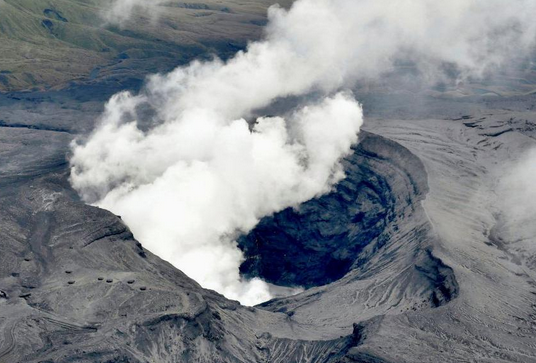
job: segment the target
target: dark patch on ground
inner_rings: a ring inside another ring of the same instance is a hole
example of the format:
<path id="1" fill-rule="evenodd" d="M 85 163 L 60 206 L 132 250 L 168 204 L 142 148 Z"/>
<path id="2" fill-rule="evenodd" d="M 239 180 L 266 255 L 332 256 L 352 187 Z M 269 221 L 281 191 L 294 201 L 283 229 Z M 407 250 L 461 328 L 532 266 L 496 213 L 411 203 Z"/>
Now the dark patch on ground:
<path id="1" fill-rule="evenodd" d="M 457 297 L 459 293 L 459 287 L 452 268 L 444 264 L 442 260 L 434 256 L 431 250 L 428 249 L 420 260 L 415 266 L 416 270 L 429 281 L 431 294 L 430 298 L 431 306 L 436 307 L 443 306 Z"/>
<path id="2" fill-rule="evenodd" d="M 51 20 L 47 19 L 43 19 L 45 20 L 42 20 L 41 25 L 46 29 L 53 35 L 54 35 L 54 31 L 55 29 L 54 24 Z"/>
<path id="3" fill-rule="evenodd" d="M 43 14 L 49 18 L 60 21 L 64 22 L 68 22 L 68 21 L 59 11 L 52 9 L 47 9 L 49 8 L 45 9 L 44 8 Z"/>
<path id="4" fill-rule="evenodd" d="M 258 276 L 277 285 L 313 287 L 326 284 L 337 280 L 344 276 L 347 272 L 370 259 L 370 253 L 362 254 L 365 247 L 373 242 L 378 243 L 378 248 L 387 242 L 388 236 L 381 236 L 387 226 L 394 221 L 400 209 L 421 199 L 428 190 L 421 175 L 411 175 L 412 172 L 425 174 L 419 161 L 401 146 L 376 135 L 363 133 L 360 142 L 354 149 L 354 153 L 344 161 L 347 178 L 339 183 L 333 192 L 305 203 L 296 209 L 288 208 L 270 217 L 264 218 L 251 233 L 238 239 L 238 243 L 247 258 L 241 266 L 241 273 L 249 277 Z M 406 188 L 407 198 L 400 201 L 397 194 L 403 178 L 410 180 L 409 184 L 401 186 Z M 413 161 L 417 166 L 406 166 Z"/>

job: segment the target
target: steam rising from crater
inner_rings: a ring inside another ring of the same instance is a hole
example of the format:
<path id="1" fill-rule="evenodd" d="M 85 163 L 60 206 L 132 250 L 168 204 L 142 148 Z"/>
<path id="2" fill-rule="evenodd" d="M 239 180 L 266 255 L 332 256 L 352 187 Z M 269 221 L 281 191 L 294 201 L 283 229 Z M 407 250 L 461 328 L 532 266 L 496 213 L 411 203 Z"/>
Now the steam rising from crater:
<path id="1" fill-rule="evenodd" d="M 150 77 L 146 87 L 138 96 L 120 92 L 109 101 L 99 126 L 88 140 L 73 144 L 71 182 L 85 200 L 121 215 L 144 246 L 169 261 L 205 286 L 250 305 L 270 298 L 268 285 L 258 279 L 243 281 L 237 272 L 243 256 L 236 246 L 235 237 L 252 229 L 261 218 L 328 192 L 344 176 L 340 160 L 350 153 L 362 122 L 362 110 L 349 91 L 343 91 L 358 81 L 375 79 L 392 70 L 396 60 L 410 60 L 416 64 L 425 78 L 438 79 L 445 64 L 455 67 L 461 76 L 481 76 L 507 62 L 513 54 L 526 52 L 533 44 L 536 25 L 532 18 L 536 11 L 536 2 L 528 0 L 297 0 L 289 11 L 273 6 L 268 13 L 269 21 L 264 39 L 253 43 L 229 61 L 196 62 L 167 74 Z M 250 124 L 246 120 L 278 98 L 307 95 L 313 93 L 323 95 L 319 101 L 297 105 L 290 114 L 259 118 Z M 151 117 L 141 109 L 155 110 Z"/>

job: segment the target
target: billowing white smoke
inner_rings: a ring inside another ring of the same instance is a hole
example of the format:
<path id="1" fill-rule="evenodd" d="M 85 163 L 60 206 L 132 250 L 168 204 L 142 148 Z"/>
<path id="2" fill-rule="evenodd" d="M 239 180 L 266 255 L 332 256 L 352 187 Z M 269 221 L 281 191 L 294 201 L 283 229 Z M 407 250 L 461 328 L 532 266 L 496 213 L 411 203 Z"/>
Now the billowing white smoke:
<path id="1" fill-rule="evenodd" d="M 74 166 L 72 176 L 73 183 L 86 199 L 98 201 L 97 205 L 120 214 L 140 241 L 153 252 L 171 262 L 206 287 L 214 289 L 247 304 L 253 304 L 270 298 L 268 286 L 259 280 L 241 282 L 238 269 L 243 257 L 233 239 L 238 231 L 246 232 L 253 228 L 260 218 L 289 206 L 294 206 L 326 191 L 343 176 L 338 160 L 349 152 L 351 145 L 356 142 L 358 131 L 362 121 L 361 108 L 347 95 L 342 93 L 326 99 L 319 104 L 306 107 L 285 119 L 279 117 L 258 119 L 252 131 L 244 119 L 227 119 L 207 108 L 193 108 L 180 112 L 177 117 L 145 134 L 138 129 L 135 122 L 123 124 L 119 122 L 119 115 L 134 105 L 132 97 L 124 93 L 114 97 L 108 105 L 104 124 L 85 146 L 76 148 L 72 162 Z"/>
<path id="2" fill-rule="evenodd" d="M 250 231 L 262 217 L 305 201 L 326 192 L 344 176 L 339 160 L 349 153 L 362 121 L 361 109 L 349 93 L 337 91 L 361 79 L 373 79 L 390 70 L 397 59 L 408 56 L 424 71 L 433 74 L 445 63 L 452 63 L 464 74 L 477 76 L 506 62 L 514 51 L 522 52 L 532 45 L 536 27 L 531 15 L 536 13 L 536 0 L 297 0 L 288 12 L 275 6 L 269 9 L 269 22 L 264 40 L 250 44 L 246 52 L 240 52 L 230 61 L 196 62 L 167 74 L 151 77 L 145 90 L 137 96 L 124 93 L 114 96 L 108 104 L 100 125 L 86 143 L 74 145 L 71 178 L 73 185 L 86 200 L 120 214 L 147 248 L 168 260 L 205 286 L 250 305 L 269 298 L 268 286 L 260 280 L 242 281 L 237 270 L 243 258 L 234 241 L 237 234 Z M 312 93 L 325 94 L 324 100 L 298 108 L 290 116 L 258 118 L 251 129 L 245 119 L 280 97 Z M 157 110 L 151 127 L 139 126 L 137 110 L 141 104 Z"/>
<path id="3" fill-rule="evenodd" d="M 162 4 L 166 0 L 111 0 L 101 14 L 106 23 L 122 26 L 126 24 L 133 16 L 136 11 L 142 11 L 147 14 L 149 14 L 152 19 L 157 19 L 159 11 L 158 5 Z"/>

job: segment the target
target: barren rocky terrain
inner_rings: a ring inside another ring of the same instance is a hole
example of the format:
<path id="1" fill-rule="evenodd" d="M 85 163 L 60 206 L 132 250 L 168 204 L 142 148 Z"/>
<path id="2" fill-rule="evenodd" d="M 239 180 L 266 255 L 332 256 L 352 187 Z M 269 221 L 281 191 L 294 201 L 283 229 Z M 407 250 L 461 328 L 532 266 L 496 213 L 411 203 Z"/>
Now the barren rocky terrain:
<path id="1" fill-rule="evenodd" d="M 333 362 L 389 363 L 412 362 L 536 362 L 536 265 L 533 260 L 536 236 L 507 218 L 499 197 L 499 186 L 507 166 L 536 144 L 536 83 L 532 68 L 521 68 L 507 77 L 445 89 L 405 91 L 383 84 L 354 90 L 365 106 L 365 124 L 358 143 L 344 162 L 346 178 L 329 194 L 266 218 L 249 234 L 238 240 L 247 258 L 240 268 L 244 276 L 260 277 L 278 285 L 307 287 L 302 294 L 276 299 L 248 308 L 200 285 L 143 247 L 118 215 L 84 204 L 69 185 L 69 142 L 91 131 L 109 95 L 123 88 L 137 88 L 146 73 L 169 68 L 199 54 L 206 56 L 215 49 L 225 55 L 259 32 L 265 3 L 199 3 L 199 7 L 181 7 L 181 17 L 200 19 L 217 27 L 206 41 L 195 36 L 197 27 L 212 29 L 205 22 L 186 26 L 191 42 L 181 43 L 169 29 L 139 28 L 138 33 L 104 28 L 86 29 L 76 7 L 94 7 L 97 1 L 52 1 L 44 2 L 0 0 L 0 19 L 9 11 L 32 19 L 35 41 L 45 47 L 32 47 L 32 59 L 43 57 L 40 68 L 30 70 L 10 59 L 1 59 L 3 92 L 0 96 L 0 363 L 127 362 Z M 87 57 L 88 61 L 66 74 L 53 57 Z M 21 60 L 20 55 L 6 51 L 30 40 L 10 36 L 9 41 L 1 40 L 3 57 Z M 83 37 L 69 46 L 65 37 L 80 27 Z M 23 21 L 9 15 L 13 23 L 8 30 L 16 34 Z M 57 49 L 41 41 L 43 37 L 62 45 Z M 96 43 L 80 46 L 86 36 Z M 54 25 L 41 27 L 45 16 Z M 94 44 L 112 49 L 101 53 Z M 169 40 L 159 41 L 163 33 L 171 34 Z M 20 91 L 36 87 L 42 90 Z"/>

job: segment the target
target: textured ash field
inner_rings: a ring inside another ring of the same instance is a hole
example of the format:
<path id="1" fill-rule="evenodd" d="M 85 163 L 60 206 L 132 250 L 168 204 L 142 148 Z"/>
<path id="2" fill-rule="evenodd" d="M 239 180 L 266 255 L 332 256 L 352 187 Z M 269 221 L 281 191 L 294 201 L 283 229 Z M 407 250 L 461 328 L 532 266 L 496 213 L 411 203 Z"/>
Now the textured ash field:
<path id="1" fill-rule="evenodd" d="M 255 307 L 245 307 L 203 287 L 143 247 L 118 216 L 83 203 L 69 185 L 69 143 L 76 137 L 91 132 L 108 96 L 124 88 L 139 89 L 140 81 L 120 72 L 111 79 L 91 80 L 66 89 L 0 94 L 0 362 L 348 362 L 377 363 L 422 362 L 536 362 L 536 264 L 534 260 L 536 233 L 531 225 L 517 225 L 500 202 L 500 185 L 510 165 L 536 144 L 536 84 L 533 70 L 524 69 L 512 77 L 445 90 L 405 92 L 380 85 L 355 91 L 365 106 L 366 121 L 358 143 L 344 163 L 347 176 L 332 193 L 267 218 L 238 242 L 248 258 L 240 268 L 245 276 L 259 276 L 274 284 L 309 288 L 296 296 L 272 300 Z"/>

